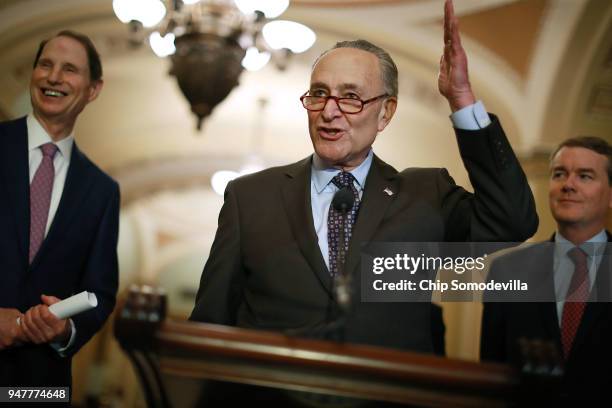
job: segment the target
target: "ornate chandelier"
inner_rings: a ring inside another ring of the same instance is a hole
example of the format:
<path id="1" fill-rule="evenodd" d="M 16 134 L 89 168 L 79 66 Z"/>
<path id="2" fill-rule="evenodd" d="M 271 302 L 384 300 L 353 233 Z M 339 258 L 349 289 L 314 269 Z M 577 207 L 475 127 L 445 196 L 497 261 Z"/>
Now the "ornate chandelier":
<path id="1" fill-rule="evenodd" d="M 191 106 L 191 110 L 197 116 L 197 129 L 201 129 L 203 119 L 210 115 L 215 106 L 223 100 L 238 83 L 238 79 L 244 68 L 253 71 L 263 68 L 271 59 L 279 69 L 284 69 L 291 54 L 303 52 L 312 46 L 316 38 L 314 32 L 304 25 L 291 21 L 274 19 L 285 11 L 289 4 L 289 0 L 113 0 L 113 8 L 119 20 L 130 25 L 131 42 L 137 45 L 147 41 L 156 55 L 163 58 L 170 56 L 172 61 L 171 75 L 176 77 L 179 87 Z"/>

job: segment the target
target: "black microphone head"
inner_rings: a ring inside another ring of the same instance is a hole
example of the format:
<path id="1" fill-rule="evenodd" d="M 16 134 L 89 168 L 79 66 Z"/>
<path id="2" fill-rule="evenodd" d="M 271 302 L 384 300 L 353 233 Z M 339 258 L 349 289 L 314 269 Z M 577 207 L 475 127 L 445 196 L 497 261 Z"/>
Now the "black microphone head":
<path id="1" fill-rule="evenodd" d="M 344 187 L 337 191 L 334 196 L 332 200 L 332 204 L 333 208 L 342 213 L 348 212 L 353 206 L 355 200 L 352 192 L 349 187 Z"/>

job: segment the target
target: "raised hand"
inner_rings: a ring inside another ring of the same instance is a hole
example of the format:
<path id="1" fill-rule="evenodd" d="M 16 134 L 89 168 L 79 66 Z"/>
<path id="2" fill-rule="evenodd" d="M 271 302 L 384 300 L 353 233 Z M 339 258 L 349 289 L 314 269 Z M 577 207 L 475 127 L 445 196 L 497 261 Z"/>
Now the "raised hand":
<path id="1" fill-rule="evenodd" d="M 438 85 L 439 91 L 447 100 L 453 113 L 454 112 L 477 101 L 472 92 L 468 76 L 468 65 L 467 56 L 461 44 L 461 40 L 458 25 L 458 21 L 454 13 L 454 9 L 452 0 L 446 0 L 444 8 L 444 49 L 440 61 L 440 69 L 438 79 Z"/>

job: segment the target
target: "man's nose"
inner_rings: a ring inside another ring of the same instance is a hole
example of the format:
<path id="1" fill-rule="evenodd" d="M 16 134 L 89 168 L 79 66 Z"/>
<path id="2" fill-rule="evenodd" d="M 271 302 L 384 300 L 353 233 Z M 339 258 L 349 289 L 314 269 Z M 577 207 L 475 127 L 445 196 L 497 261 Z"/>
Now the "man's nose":
<path id="1" fill-rule="evenodd" d="M 328 98 L 326 102 L 325 103 L 323 111 L 322 111 L 324 118 L 329 120 L 342 115 L 342 113 L 339 107 L 338 102 L 338 101 L 332 98 Z"/>
<path id="2" fill-rule="evenodd" d="M 54 67 L 54 68 L 50 70 L 47 79 L 49 83 L 61 83 L 63 79 L 62 69 L 58 67 Z"/>
<path id="3" fill-rule="evenodd" d="M 563 181 L 562 191 L 565 192 L 575 191 L 575 176 L 571 175 L 570 175 Z"/>

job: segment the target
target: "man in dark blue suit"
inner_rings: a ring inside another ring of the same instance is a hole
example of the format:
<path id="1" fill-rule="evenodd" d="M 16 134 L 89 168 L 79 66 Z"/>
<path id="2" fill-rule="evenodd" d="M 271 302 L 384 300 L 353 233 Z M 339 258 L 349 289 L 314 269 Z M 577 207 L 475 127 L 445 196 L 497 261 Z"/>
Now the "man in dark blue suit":
<path id="1" fill-rule="evenodd" d="M 538 244 L 499 258 L 491 265 L 490 274 L 495 280 L 522 279 L 544 289 L 535 300 L 547 300 L 535 302 L 485 302 L 482 322 L 481 359 L 520 365 L 524 363 L 519 340 L 541 340 L 554 344 L 564 370 L 560 394 L 550 395 L 558 401 L 551 406 L 610 406 L 609 387 L 612 383 L 612 305 L 611 300 L 612 266 L 610 248 L 612 237 L 606 229 L 606 221 L 612 205 L 612 147 L 603 139 L 592 137 L 582 137 L 565 140 L 552 155 L 549 188 L 549 201 L 551 212 L 558 226 L 551 243 Z"/>
<path id="2" fill-rule="evenodd" d="M 0 124 L 0 386 L 71 386 L 71 358 L 101 327 L 113 310 L 118 282 L 117 244 L 118 232 L 119 190 L 117 183 L 93 164 L 77 147 L 74 141 L 74 126 L 78 116 L 88 103 L 96 99 L 103 85 L 100 58 L 91 40 L 84 35 L 70 31 L 62 31 L 54 37 L 41 43 L 35 59 L 30 85 L 33 112 L 26 117 Z M 67 319 L 57 319 L 47 307 L 80 291 L 94 292 L 98 300 L 97 308 Z"/>

